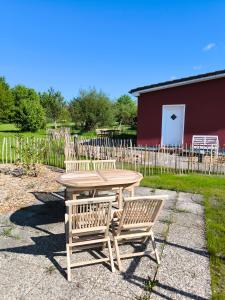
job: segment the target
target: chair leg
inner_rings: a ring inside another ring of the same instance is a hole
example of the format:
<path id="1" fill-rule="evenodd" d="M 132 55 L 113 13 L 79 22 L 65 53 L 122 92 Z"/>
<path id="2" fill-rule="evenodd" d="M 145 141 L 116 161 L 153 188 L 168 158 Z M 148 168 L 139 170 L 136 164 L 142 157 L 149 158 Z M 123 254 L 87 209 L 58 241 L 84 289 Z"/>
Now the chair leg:
<path id="1" fill-rule="evenodd" d="M 142 243 L 144 243 L 144 244 L 148 241 L 149 237 L 150 236 L 146 236 L 145 238 L 144 236 Z"/>
<path id="2" fill-rule="evenodd" d="M 110 261 L 111 267 L 112 272 L 115 272 L 115 270 L 113 258 L 112 250 L 111 246 L 111 242 L 109 239 L 107 243 L 108 243 L 108 248 Z"/>
<path id="3" fill-rule="evenodd" d="M 131 192 L 131 197 L 134 197 L 134 186 L 133 188 L 132 186 L 131 190 L 130 194 Z"/>
<path id="4" fill-rule="evenodd" d="M 69 253 L 71 253 L 69 245 L 67 243 L 66 247 L 67 257 L 67 280 L 70 281 L 71 281 L 71 267 L 70 258 L 71 254 Z"/>
<path id="5" fill-rule="evenodd" d="M 114 245 L 116 254 L 117 262 L 118 267 L 119 271 L 122 271 L 122 266 L 120 256 L 119 250 L 118 243 L 117 239 L 114 239 Z"/>
<path id="6" fill-rule="evenodd" d="M 154 235 L 152 232 L 151 235 L 150 235 L 153 248 L 156 258 L 158 264 L 160 264 L 160 260 L 159 255 L 157 250 L 155 241 L 154 236 Z"/>

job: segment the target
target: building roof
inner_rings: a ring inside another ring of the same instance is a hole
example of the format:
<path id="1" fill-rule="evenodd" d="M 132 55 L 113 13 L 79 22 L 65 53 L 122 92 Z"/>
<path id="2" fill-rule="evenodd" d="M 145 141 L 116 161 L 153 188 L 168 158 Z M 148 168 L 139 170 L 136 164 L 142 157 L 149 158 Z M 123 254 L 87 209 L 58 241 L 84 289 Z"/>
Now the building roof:
<path id="1" fill-rule="evenodd" d="M 183 85 L 185 85 L 199 82 L 209 80 L 225 77 L 225 68 L 224 70 L 220 70 L 218 71 L 201 74 L 193 76 L 186 77 L 174 80 L 167 81 L 155 84 L 148 85 L 140 87 L 135 88 L 130 90 L 129 93 L 133 94 L 134 96 L 138 96 L 143 93 L 156 91 L 157 90 L 165 89 Z"/>

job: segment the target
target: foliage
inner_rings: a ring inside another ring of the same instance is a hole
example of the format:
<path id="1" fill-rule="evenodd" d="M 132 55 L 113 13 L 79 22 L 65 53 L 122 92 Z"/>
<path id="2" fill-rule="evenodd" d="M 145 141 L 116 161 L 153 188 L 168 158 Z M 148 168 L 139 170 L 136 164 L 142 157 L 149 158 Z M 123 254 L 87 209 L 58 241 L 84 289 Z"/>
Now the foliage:
<path id="1" fill-rule="evenodd" d="M 14 96 L 15 106 L 18 107 L 22 101 L 26 99 L 26 100 L 30 100 L 32 102 L 40 101 L 39 96 L 35 90 L 31 88 L 27 88 L 26 86 L 22 85 L 16 85 L 12 90 L 12 92 Z"/>
<path id="2" fill-rule="evenodd" d="M 108 97 L 102 92 L 98 92 L 94 89 L 90 89 L 88 90 L 80 90 L 79 96 L 71 101 L 70 105 L 70 109 L 73 121 L 81 128 L 87 131 L 96 128 L 96 127 L 109 126 L 113 123 L 113 115 L 112 104 Z"/>
<path id="3" fill-rule="evenodd" d="M 212 287 L 212 299 L 224 299 L 225 291 L 225 247 L 224 249 L 225 241 L 225 197 L 224 193 L 225 187 L 225 180 L 224 176 L 208 176 L 192 174 L 190 175 L 183 175 L 161 174 L 163 175 L 145 177 L 142 182 L 142 185 L 154 188 L 160 188 L 202 194 L 204 198 L 206 229 L 207 244 L 210 257 L 211 283 Z"/>
<path id="4" fill-rule="evenodd" d="M 13 95 L 11 90 L 9 86 L 6 82 L 4 77 L 0 77 L 0 121 L 5 122 L 10 121 L 12 117 L 13 113 L 14 103 Z"/>
<path id="5" fill-rule="evenodd" d="M 17 85 L 13 90 L 13 91 L 16 109 L 15 107 L 14 121 L 18 127 L 19 128 L 23 131 L 29 131 L 34 132 L 38 130 L 39 129 L 44 127 L 46 123 L 45 114 L 43 107 L 41 106 L 38 94 L 32 89 L 24 87 L 26 86 Z"/>
<path id="6" fill-rule="evenodd" d="M 41 103 L 45 110 L 47 118 L 51 121 L 55 122 L 55 125 L 58 120 L 62 120 L 67 121 L 71 118 L 68 111 L 66 107 L 64 98 L 61 93 L 62 92 L 56 91 L 52 88 L 50 88 L 47 92 L 39 93 L 40 97 Z"/>
<path id="7" fill-rule="evenodd" d="M 65 125 L 68 124 L 69 121 L 71 121 L 71 115 L 69 111 L 69 107 L 66 105 L 65 105 L 62 110 L 59 118 L 58 119 L 58 120 L 63 126 L 67 126 Z"/>
<path id="8" fill-rule="evenodd" d="M 19 107 L 16 111 L 15 116 L 15 122 L 19 128 L 23 131 L 29 131 L 34 132 L 41 128 L 43 128 L 45 124 L 45 114 L 43 109 L 39 102 L 32 102 L 27 99 L 23 99 L 25 100 L 22 100 Z"/>
<path id="9" fill-rule="evenodd" d="M 118 98 L 114 105 L 115 116 L 118 123 L 125 125 L 129 125 L 134 127 L 136 123 L 137 112 L 137 108 L 136 104 L 129 95 L 123 95 L 119 98 Z"/>
<path id="10" fill-rule="evenodd" d="M 38 143 L 38 147 L 37 145 L 37 141 L 35 138 L 31 138 L 27 139 L 22 137 L 23 136 L 18 135 L 18 143 L 15 147 L 16 153 L 16 155 L 18 158 L 16 162 L 17 165 L 21 165 L 26 174 L 26 175 L 33 176 L 37 176 L 39 171 L 38 168 L 38 163 L 44 163 L 45 158 L 47 154 L 47 148 L 45 142 L 45 140 L 39 140 Z"/>
<path id="11" fill-rule="evenodd" d="M 148 275 L 148 280 L 145 281 L 145 290 L 151 293 L 152 292 L 154 287 L 157 285 L 158 281 L 157 279 L 156 281 L 154 277 L 153 281 Z"/>
<path id="12" fill-rule="evenodd" d="M 15 131 L 30 132 L 35 132 L 45 127 L 46 116 L 49 122 L 54 122 L 54 127 L 60 123 L 64 126 L 69 122 L 73 120 L 77 129 L 81 130 L 83 133 L 91 131 L 98 127 L 109 127 L 115 124 L 116 121 L 124 126 L 135 127 L 136 121 L 136 103 L 127 95 L 121 96 L 114 104 L 102 91 L 98 92 L 96 89 L 80 90 L 78 97 L 74 98 L 70 103 L 66 102 L 60 91 L 56 91 L 50 87 L 47 92 L 37 93 L 34 89 L 21 85 L 16 85 L 13 89 L 8 85 L 3 77 L 0 77 L 0 122 L 6 123 L 13 122 L 17 127 Z"/>

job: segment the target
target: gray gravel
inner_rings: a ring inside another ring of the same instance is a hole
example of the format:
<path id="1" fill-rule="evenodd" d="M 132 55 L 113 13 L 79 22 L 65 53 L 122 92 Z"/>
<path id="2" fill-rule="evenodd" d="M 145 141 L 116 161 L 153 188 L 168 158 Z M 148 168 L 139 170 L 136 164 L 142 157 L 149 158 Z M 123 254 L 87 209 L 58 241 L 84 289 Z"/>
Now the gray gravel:
<path id="1" fill-rule="evenodd" d="M 151 293 L 147 292 L 151 299 L 211 299 L 209 264 L 209 259 L 205 242 L 204 214 L 201 196 L 170 191 L 154 190 L 139 187 L 135 191 L 137 195 L 160 194 L 169 194 L 169 198 L 155 226 L 155 233 L 158 247 L 161 257 L 161 264 L 158 268 L 153 257 L 136 258 L 123 261 L 124 273 L 116 272 L 112 274 L 107 264 L 92 265 L 73 269 L 72 274 L 72 282 L 68 283 L 65 277 L 66 258 L 65 253 L 64 227 L 63 223 L 64 211 L 63 202 L 51 195 L 43 194 L 37 195 L 37 199 L 32 205 L 11 214 L 0 214 L 0 299 L 44 299 L 48 300 L 55 299 L 108 299 L 135 299 L 147 293 L 144 289 L 145 281 L 149 278 L 156 283 Z M 79 259 L 96 256 L 98 252 L 90 251 L 90 253 L 84 252 L 77 254 L 76 258 Z M 137 245 L 123 246 L 123 252 L 130 247 L 137 247 Z M 151 245 L 147 244 L 147 248 L 151 249 Z"/>

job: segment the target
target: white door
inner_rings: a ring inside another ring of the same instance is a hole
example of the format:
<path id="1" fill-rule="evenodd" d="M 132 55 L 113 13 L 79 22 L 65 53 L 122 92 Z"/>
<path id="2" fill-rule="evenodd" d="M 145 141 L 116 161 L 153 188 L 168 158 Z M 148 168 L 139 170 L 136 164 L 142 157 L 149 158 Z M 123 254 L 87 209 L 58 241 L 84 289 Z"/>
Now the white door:
<path id="1" fill-rule="evenodd" d="M 161 144 L 169 146 L 170 145 L 178 146 L 183 144 L 184 125 L 185 113 L 185 105 L 163 105 L 162 112 L 162 131 Z"/>

